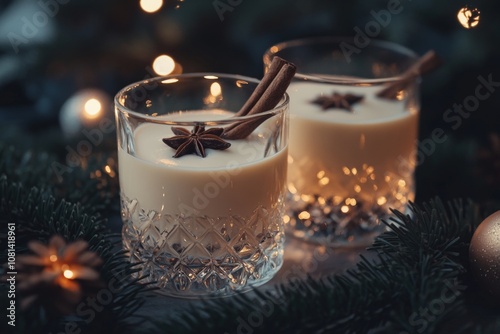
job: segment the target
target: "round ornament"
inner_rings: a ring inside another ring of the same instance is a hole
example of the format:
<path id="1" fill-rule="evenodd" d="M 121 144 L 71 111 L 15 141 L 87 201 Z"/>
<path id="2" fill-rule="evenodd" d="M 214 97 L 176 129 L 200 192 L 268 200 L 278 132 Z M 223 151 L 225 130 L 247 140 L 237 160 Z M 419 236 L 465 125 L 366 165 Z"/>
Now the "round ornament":
<path id="1" fill-rule="evenodd" d="M 479 286 L 488 296 L 498 300 L 500 297 L 500 211 L 497 211 L 485 219 L 478 227 L 473 235 L 470 245 L 469 251 L 471 271 Z"/>
<path id="2" fill-rule="evenodd" d="M 102 119 L 109 116 L 110 114 L 112 102 L 109 96 L 103 91 L 95 89 L 85 89 L 74 94 L 64 103 L 60 110 L 59 119 L 61 129 L 66 136 L 71 137 L 80 135 L 82 130 L 97 127 Z"/>

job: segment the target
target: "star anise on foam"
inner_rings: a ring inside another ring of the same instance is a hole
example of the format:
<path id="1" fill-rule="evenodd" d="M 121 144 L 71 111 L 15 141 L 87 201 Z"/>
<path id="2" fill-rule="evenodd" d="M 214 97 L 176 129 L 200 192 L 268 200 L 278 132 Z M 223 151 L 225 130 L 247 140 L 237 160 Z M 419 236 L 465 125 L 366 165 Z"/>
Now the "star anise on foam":
<path id="1" fill-rule="evenodd" d="M 221 128 L 211 128 L 205 131 L 205 126 L 197 125 L 190 131 L 181 127 L 172 127 L 171 129 L 175 136 L 168 138 L 164 138 L 162 139 L 165 144 L 177 150 L 176 151 L 173 157 L 176 158 L 180 157 L 184 155 L 193 153 L 202 157 L 206 157 L 205 149 L 209 148 L 219 150 L 224 150 L 230 147 L 232 145 L 225 141 L 220 137 L 225 129 Z"/>
<path id="2" fill-rule="evenodd" d="M 362 100 L 363 96 L 348 93 L 346 94 L 342 94 L 335 92 L 331 95 L 321 95 L 311 102 L 320 105 L 324 111 L 330 108 L 337 108 L 344 109 L 348 111 L 352 112 L 352 105 Z"/>

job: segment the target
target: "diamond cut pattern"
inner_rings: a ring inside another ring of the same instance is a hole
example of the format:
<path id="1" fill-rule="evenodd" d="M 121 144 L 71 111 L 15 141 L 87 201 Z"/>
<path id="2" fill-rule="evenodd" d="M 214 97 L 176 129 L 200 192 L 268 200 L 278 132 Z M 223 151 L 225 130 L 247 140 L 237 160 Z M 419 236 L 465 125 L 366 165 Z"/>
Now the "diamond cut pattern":
<path id="1" fill-rule="evenodd" d="M 260 207 L 255 210 L 253 215 L 246 219 L 237 216 L 223 217 L 189 217 L 162 215 L 154 211 L 142 209 L 136 199 L 127 199 L 122 193 L 121 197 L 122 215 L 124 224 L 122 232 L 124 248 L 129 252 L 131 263 L 141 262 L 141 271 L 135 274 L 136 277 L 146 276 L 145 282 L 153 282 L 157 286 L 164 289 L 164 293 L 172 295 L 201 295 L 222 293 L 244 289 L 251 285 L 255 286 L 265 283 L 278 271 L 282 264 L 284 241 L 284 229 L 282 221 L 283 201 L 275 208 L 268 210 Z"/>

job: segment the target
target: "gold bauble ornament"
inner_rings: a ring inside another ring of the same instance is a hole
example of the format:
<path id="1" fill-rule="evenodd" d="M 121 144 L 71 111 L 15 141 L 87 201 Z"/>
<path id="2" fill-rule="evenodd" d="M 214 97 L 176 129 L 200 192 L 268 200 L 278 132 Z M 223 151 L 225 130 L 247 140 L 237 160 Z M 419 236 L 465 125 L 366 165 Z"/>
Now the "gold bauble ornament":
<path id="1" fill-rule="evenodd" d="M 471 272 L 479 287 L 491 300 L 500 300 L 500 211 L 497 211 L 486 218 L 478 227 L 474 233 L 471 241 L 469 251 Z"/>

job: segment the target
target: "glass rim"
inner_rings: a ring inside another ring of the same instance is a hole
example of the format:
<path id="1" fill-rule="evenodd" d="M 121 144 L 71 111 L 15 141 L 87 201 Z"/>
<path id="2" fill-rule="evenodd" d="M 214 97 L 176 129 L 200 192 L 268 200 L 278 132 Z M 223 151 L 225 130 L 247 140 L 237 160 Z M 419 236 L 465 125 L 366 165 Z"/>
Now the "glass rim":
<path id="1" fill-rule="evenodd" d="M 308 37 L 286 40 L 275 44 L 266 49 L 263 55 L 263 63 L 267 66 L 275 55 L 282 50 L 287 48 L 302 47 L 313 44 L 317 45 L 334 42 L 337 43 L 353 41 L 354 36 L 317 36 L 313 37 Z M 318 82 L 342 84 L 346 84 L 350 85 L 355 84 L 375 84 L 386 83 L 400 80 L 400 76 L 389 76 L 381 78 L 349 78 L 341 79 L 337 78 L 333 79 L 327 76 L 309 74 L 301 73 L 298 67 L 294 78 L 306 80 L 310 80 Z M 401 55 L 405 55 L 413 61 L 417 61 L 418 57 L 417 53 L 410 49 L 398 43 L 379 39 L 371 39 L 368 47 L 360 48 L 362 53 L 364 49 L 374 46 L 386 49 Z M 291 60 L 285 59 L 285 60 L 294 62 Z"/>
<path id="2" fill-rule="evenodd" d="M 194 72 L 192 73 L 185 73 L 154 77 L 134 82 L 119 90 L 114 97 L 114 108 L 121 113 L 126 113 L 136 118 L 152 123 L 171 125 L 182 125 L 186 126 L 193 125 L 205 125 L 209 126 L 229 124 L 239 121 L 248 120 L 260 117 L 264 115 L 272 115 L 270 117 L 284 113 L 286 109 L 285 108 L 289 103 L 290 99 L 288 93 L 285 92 L 279 103 L 273 108 L 263 112 L 255 114 L 242 116 L 231 116 L 224 118 L 214 120 L 196 121 L 192 120 L 186 121 L 177 121 L 165 119 L 160 119 L 156 116 L 147 115 L 133 110 L 123 105 L 119 100 L 128 92 L 142 85 L 143 86 L 154 82 L 186 78 L 196 78 L 210 80 L 223 79 L 242 80 L 257 84 L 262 80 L 242 75 L 225 73 L 211 72 Z M 203 110 L 209 110 L 211 109 L 201 109 Z M 170 83 L 175 83 L 175 80 Z"/>

